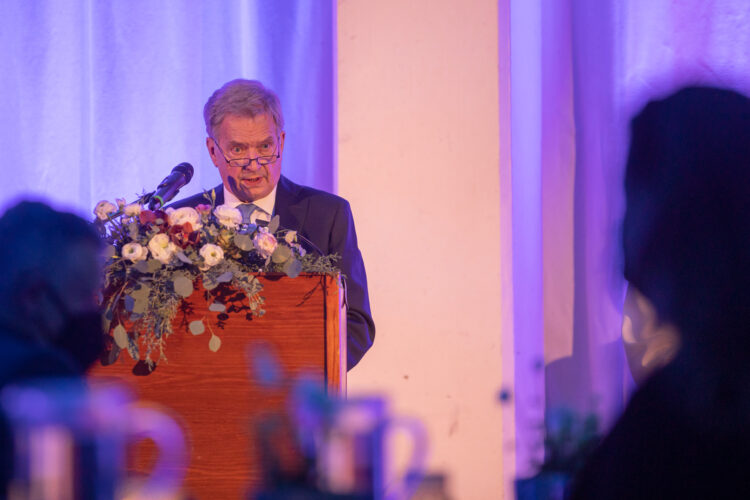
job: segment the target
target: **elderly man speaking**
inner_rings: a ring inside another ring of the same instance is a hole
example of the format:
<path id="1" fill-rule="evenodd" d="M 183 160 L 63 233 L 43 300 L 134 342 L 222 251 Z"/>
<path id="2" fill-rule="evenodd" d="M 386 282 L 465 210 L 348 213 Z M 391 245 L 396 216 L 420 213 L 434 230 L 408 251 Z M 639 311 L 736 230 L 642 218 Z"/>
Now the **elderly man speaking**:
<path id="1" fill-rule="evenodd" d="M 257 81 L 237 79 L 229 82 L 212 94 L 204 108 L 204 118 L 208 136 L 206 140 L 208 151 L 223 183 L 215 188 L 217 205 L 224 204 L 241 209 L 248 222 L 269 221 L 273 215 L 279 215 L 281 227 L 295 231 L 307 241 L 312 250 L 327 254 L 338 254 L 342 257 L 338 264 L 346 279 L 347 301 L 347 369 L 354 367 L 373 343 L 375 329 L 370 310 L 365 269 L 358 245 L 353 218 L 349 204 L 345 199 L 313 188 L 297 185 L 281 174 L 281 169 L 285 139 L 284 122 L 280 102 L 275 93 Z M 189 206 L 194 207 L 206 201 L 203 195 L 199 194 L 172 204 L 174 208 Z"/>

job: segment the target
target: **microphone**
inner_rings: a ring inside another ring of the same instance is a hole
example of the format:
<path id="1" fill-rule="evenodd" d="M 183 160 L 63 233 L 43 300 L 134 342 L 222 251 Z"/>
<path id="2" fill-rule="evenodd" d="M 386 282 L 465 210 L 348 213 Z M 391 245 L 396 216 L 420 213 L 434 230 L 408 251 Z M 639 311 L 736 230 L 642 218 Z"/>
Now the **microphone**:
<path id="1" fill-rule="evenodd" d="M 151 211 L 162 207 L 176 195 L 182 187 L 189 183 L 192 178 L 194 171 L 193 166 L 187 162 L 183 162 L 173 168 L 171 172 L 157 187 L 150 199 L 148 206 Z"/>

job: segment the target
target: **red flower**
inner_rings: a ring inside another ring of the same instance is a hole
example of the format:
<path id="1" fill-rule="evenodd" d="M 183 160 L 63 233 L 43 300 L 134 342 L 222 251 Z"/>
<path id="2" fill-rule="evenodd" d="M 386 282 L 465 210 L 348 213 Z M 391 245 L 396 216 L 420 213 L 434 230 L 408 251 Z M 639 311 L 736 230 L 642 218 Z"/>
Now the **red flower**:
<path id="1" fill-rule="evenodd" d="M 190 246 L 194 246 L 200 241 L 200 233 L 197 231 L 193 231 L 192 224 L 186 222 L 185 224 L 179 225 L 175 225 L 169 228 L 168 233 L 172 242 L 184 249 Z"/>
<path id="2" fill-rule="evenodd" d="M 148 210 L 142 210 L 139 215 L 140 223 L 145 226 L 157 225 L 162 232 L 165 231 L 168 224 L 168 214 L 161 210 L 152 211 Z M 162 222 L 157 223 L 160 219 Z"/>

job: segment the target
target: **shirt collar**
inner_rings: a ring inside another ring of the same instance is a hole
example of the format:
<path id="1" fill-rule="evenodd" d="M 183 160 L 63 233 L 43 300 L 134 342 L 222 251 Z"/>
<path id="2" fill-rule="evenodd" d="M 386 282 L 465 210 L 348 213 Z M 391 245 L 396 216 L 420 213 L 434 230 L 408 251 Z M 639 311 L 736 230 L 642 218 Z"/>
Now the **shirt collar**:
<path id="1" fill-rule="evenodd" d="M 265 211 L 270 217 L 274 213 L 277 185 L 276 185 L 268 195 L 252 202 L 259 208 Z M 241 204 L 246 203 L 239 199 L 225 186 L 223 186 L 224 194 L 224 203 L 234 208 Z"/>

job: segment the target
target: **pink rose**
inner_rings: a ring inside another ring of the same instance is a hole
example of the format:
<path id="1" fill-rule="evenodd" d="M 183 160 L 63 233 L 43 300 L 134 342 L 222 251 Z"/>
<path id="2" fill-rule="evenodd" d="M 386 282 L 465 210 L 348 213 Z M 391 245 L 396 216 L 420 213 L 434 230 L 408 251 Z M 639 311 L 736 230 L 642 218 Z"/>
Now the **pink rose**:
<path id="1" fill-rule="evenodd" d="M 255 235 L 253 239 L 254 246 L 258 250 L 262 257 L 267 258 L 271 256 L 278 244 L 276 239 L 273 235 L 269 233 L 267 228 L 261 227 Z"/>

